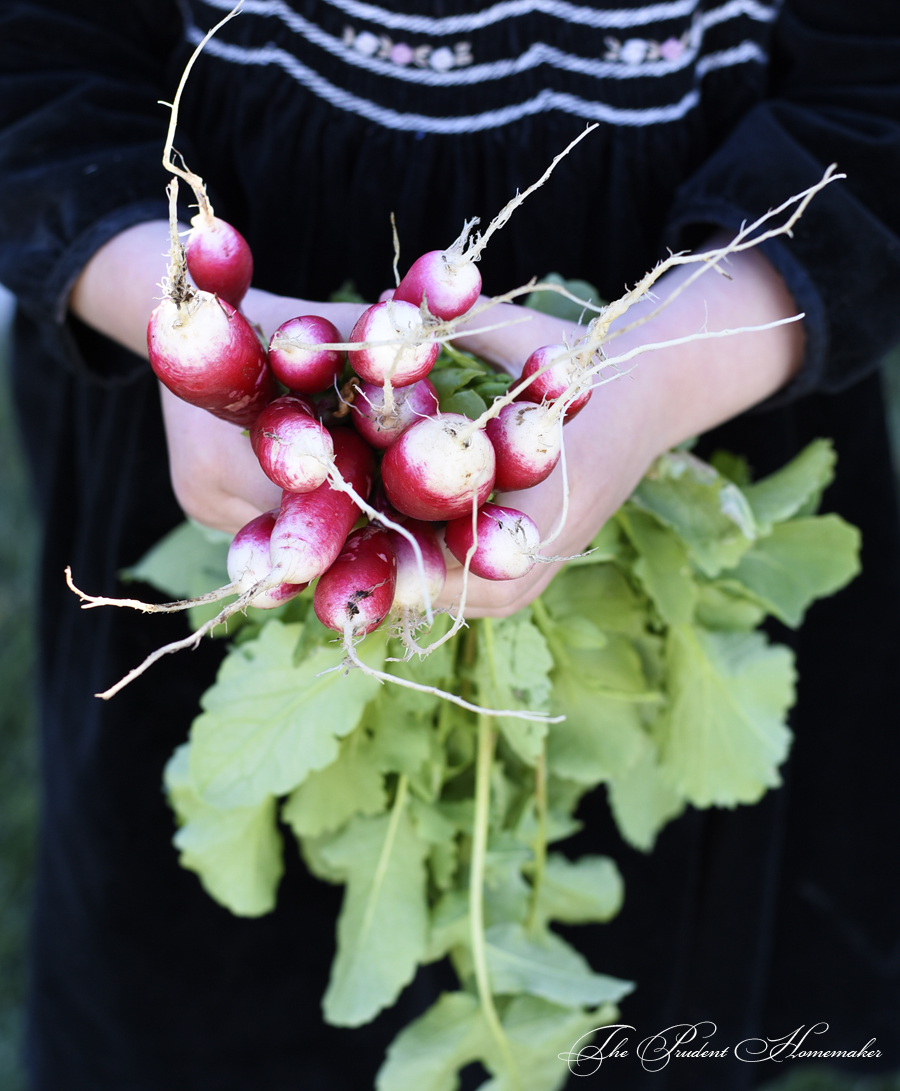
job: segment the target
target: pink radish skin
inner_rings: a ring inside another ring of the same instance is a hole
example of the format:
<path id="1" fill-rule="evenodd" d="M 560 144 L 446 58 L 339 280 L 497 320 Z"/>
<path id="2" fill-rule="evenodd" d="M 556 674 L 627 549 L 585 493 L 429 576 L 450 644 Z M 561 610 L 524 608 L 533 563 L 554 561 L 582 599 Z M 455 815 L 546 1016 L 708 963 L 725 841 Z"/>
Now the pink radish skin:
<path id="1" fill-rule="evenodd" d="M 408 345 L 386 344 L 376 347 L 350 350 L 348 354 L 351 366 L 363 380 L 381 386 L 388 378 L 394 387 L 403 387 L 423 379 L 431 369 L 439 353 L 439 345 L 432 341 L 422 340 Z M 385 342 L 396 341 L 407 333 L 421 328 L 421 317 L 417 307 L 405 302 L 386 300 L 372 306 L 360 316 L 350 335 L 350 342 Z"/>
<path id="2" fill-rule="evenodd" d="M 283 494 L 280 513 L 270 538 L 270 557 L 273 571 L 278 571 L 286 582 L 299 583 L 308 582 L 320 575 L 333 564 L 359 514 L 358 506 L 346 493 L 334 490 L 327 481 L 312 492 Z M 340 474 L 364 499 L 371 489 L 375 469 L 373 452 L 361 437 L 350 428 L 337 428 L 331 434 L 334 447 L 334 463 Z"/>
<path id="3" fill-rule="evenodd" d="M 330 434 L 312 415 L 308 401 L 304 398 L 288 395 L 271 402 L 259 415 L 251 430 L 251 444 L 263 470 L 272 481 L 284 490 L 302 493 L 309 492 L 325 483 L 334 453 L 333 441 Z"/>
<path id="4" fill-rule="evenodd" d="M 336 327 L 326 319 L 314 314 L 291 319 L 280 326 L 274 333 L 269 346 L 269 363 L 276 377 L 293 392 L 307 394 L 318 393 L 332 387 L 343 367 L 344 355 L 340 350 L 318 349 L 319 344 L 338 343 L 343 340 Z"/>
<path id="5" fill-rule="evenodd" d="M 411 426 L 387 449 L 382 462 L 382 478 L 388 499 L 397 510 L 413 518 L 434 521 L 452 519 L 471 511 L 473 492 L 477 493 L 477 505 L 483 504 L 494 487 L 495 473 L 495 453 L 490 441 L 482 430 L 471 431 L 472 421 L 460 414 L 444 414 L 439 418 L 426 418 Z M 462 433 L 468 433 L 464 441 L 459 438 Z"/>
<path id="6" fill-rule="evenodd" d="M 195 284 L 199 289 L 217 295 L 236 308 L 240 305 L 252 281 L 253 269 L 253 260 L 250 248 L 243 236 L 228 223 L 215 216 L 201 213 L 192 219 L 192 230 L 185 249 L 188 270 Z"/>
<path id="7" fill-rule="evenodd" d="M 430 251 L 417 259 L 403 278 L 394 293 L 394 300 L 404 301 L 419 307 L 424 300 L 430 313 L 445 320 L 457 317 L 468 311 L 478 299 L 482 285 L 482 279 L 478 270 L 472 261 L 460 261 L 460 254 L 449 251 Z"/>
<path id="8" fill-rule="evenodd" d="M 390 609 L 396 586 L 397 562 L 389 533 L 373 524 L 350 533 L 336 560 L 320 578 L 314 596 L 314 610 L 320 621 L 329 628 L 342 633 L 349 627 L 353 635 L 369 633 L 379 625 Z"/>
<path id="9" fill-rule="evenodd" d="M 415 383 L 398 389 L 393 393 L 394 409 L 389 415 L 384 412 L 384 388 L 364 381 L 357 384 L 358 390 L 351 409 L 352 420 L 357 430 L 370 445 L 380 450 L 386 449 L 409 427 L 424 417 L 433 415 L 438 411 L 439 403 L 437 392 L 430 380 L 423 379 Z"/>
<path id="10" fill-rule="evenodd" d="M 242 594 L 271 573 L 270 549 L 270 539 L 278 514 L 278 509 L 264 513 L 250 521 L 235 536 L 229 548 L 227 559 L 227 569 L 230 580 L 237 584 L 235 591 Z M 307 584 L 303 583 L 295 584 L 283 583 L 275 588 L 256 596 L 248 605 L 262 609 L 271 609 L 289 601 L 304 590 Z"/>
<path id="11" fill-rule="evenodd" d="M 582 367 L 577 357 L 570 357 L 553 365 L 534 380 L 517 396 L 517 400 L 535 403 L 554 402 L 561 398 L 580 374 Z M 541 347 L 529 356 L 523 368 L 521 378 L 526 379 L 551 362 L 555 357 L 570 351 L 567 346 L 559 344 Z M 590 399 L 592 392 L 589 388 L 574 399 L 567 409 L 564 419 L 566 423 L 575 417 Z"/>
<path id="12" fill-rule="evenodd" d="M 488 503 L 482 507 L 477 516 L 477 546 L 470 565 L 471 572 L 482 578 L 496 581 L 517 579 L 525 575 L 534 567 L 536 554 L 540 546 L 540 533 L 535 523 L 525 514 L 517 510 Z M 463 564 L 472 542 L 472 516 L 465 516 L 447 523 L 445 541 L 452 554 Z"/>
<path id="13" fill-rule="evenodd" d="M 529 402 L 515 402 L 505 406 L 496 417 L 487 422 L 486 431 L 496 452 L 496 489 L 504 491 L 514 491 L 532 487 L 548 477 L 559 461 L 561 452 L 558 420 L 547 407 Z"/>
<path id="14" fill-rule="evenodd" d="M 188 301 L 178 304 L 171 298 L 164 299 L 151 314 L 147 332 L 149 356 L 153 370 L 166 387 L 183 400 L 209 411 L 218 417 L 244 427 L 252 425 L 260 412 L 276 395 L 274 380 L 267 363 L 265 350 L 247 320 L 228 303 L 206 292 L 192 293 Z"/>
<path id="15" fill-rule="evenodd" d="M 395 531 L 388 531 L 397 558 L 397 573 L 395 594 L 390 609 L 392 615 L 418 620 L 426 611 L 421 576 L 413 549 L 408 540 Z M 416 520 L 404 520 L 401 515 L 400 520 L 404 526 L 415 538 L 421 549 L 426 581 L 430 602 L 435 600 L 443 588 L 446 577 L 446 565 L 434 526 L 429 523 Z"/>

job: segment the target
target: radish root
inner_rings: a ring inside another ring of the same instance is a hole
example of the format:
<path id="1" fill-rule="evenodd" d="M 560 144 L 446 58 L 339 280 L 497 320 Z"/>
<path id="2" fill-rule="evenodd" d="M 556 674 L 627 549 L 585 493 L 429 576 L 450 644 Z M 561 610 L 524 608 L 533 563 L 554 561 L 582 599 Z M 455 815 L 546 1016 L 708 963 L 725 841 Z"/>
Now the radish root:
<path id="1" fill-rule="evenodd" d="M 561 722 L 566 718 L 562 716 L 552 717 L 546 714 L 522 710 L 494 710 L 486 709 L 467 701 L 456 695 L 435 687 L 413 682 L 368 666 L 359 658 L 354 645 L 354 631 L 351 621 L 345 625 L 343 636 L 343 644 L 349 664 L 361 670 L 369 676 L 375 678 L 383 683 L 388 682 L 445 699 L 463 708 L 481 715 L 510 717 L 548 724 Z"/>
<path id="2" fill-rule="evenodd" d="M 239 580 L 191 599 L 181 600 L 160 604 L 148 603 L 138 600 L 126 598 L 121 599 L 90 595 L 82 591 L 74 584 L 71 569 L 68 565 L 64 571 L 68 588 L 82 599 L 81 609 L 89 609 L 106 605 L 131 608 L 144 613 L 172 613 L 182 611 L 201 604 L 218 601 L 238 592 Z"/>

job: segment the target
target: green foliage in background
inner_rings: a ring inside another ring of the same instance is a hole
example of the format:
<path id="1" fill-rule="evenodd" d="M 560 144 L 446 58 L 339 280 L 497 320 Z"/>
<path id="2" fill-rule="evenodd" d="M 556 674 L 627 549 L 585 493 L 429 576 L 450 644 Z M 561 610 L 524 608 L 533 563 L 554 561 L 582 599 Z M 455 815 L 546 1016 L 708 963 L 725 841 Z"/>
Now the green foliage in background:
<path id="1" fill-rule="evenodd" d="M 34 734 L 35 708 L 31 681 L 33 666 L 33 581 L 36 567 L 37 535 L 27 478 L 12 417 L 8 370 L 7 299 L 0 288 L 0 464 L 4 469 L 0 482 L 0 526 L 14 532 L 0 536 L 0 745 L 0 1087 L 5 1091 L 24 1091 L 25 1085 L 20 1059 L 23 1010 L 26 986 L 25 953 L 36 812 L 36 748 Z"/>

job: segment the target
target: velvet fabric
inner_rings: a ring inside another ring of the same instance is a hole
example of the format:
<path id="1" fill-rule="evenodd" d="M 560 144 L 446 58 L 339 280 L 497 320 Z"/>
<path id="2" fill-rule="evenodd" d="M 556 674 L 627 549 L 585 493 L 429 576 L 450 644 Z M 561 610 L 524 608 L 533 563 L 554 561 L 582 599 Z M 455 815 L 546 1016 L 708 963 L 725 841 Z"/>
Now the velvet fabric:
<path id="1" fill-rule="evenodd" d="M 588 279 L 613 298 L 666 251 L 756 216 L 817 180 L 833 160 L 849 177 L 818 196 L 791 239 L 766 245 L 806 317 L 807 361 L 790 388 L 702 442 L 746 453 L 758 474 L 777 468 L 817 435 L 835 439 L 840 467 L 824 504 L 862 527 L 864 573 L 848 590 L 814 608 L 800 634 L 774 633 L 796 647 L 801 685 L 784 785 L 754 808 L 688 813 L 665 830 L 653 855 L 643 856 L 620 842 L 600 788 L 585 801 L 572 851 L 606 851 L 621 863 L 628 893 L 619 919 L 574 937 L 596 968 L 640 982 L 621 1012 L 640 1039 L 674 1023 L 714 1020 L 717 1046 L 828 1021 L 827 1045 L 851 1050 L 876 1037 L 881 1059 L 843 1063 L 863 1074 L 900 1065 L 899 827 L 893 795 L 900 753 L 893 681 L 900 599 L 900 541 L 876 363 L 900 337 L 900 7 L 887 1 L 789 0 L 775 19 L 710 20 L 704 49 L 722 55 L 748 41 L 765 60 L 710 69 L 698 83 L 693 67 L 655 80 L 601 79 L 541 67 L 470 87 L 406 84 L 321 57 L 323 77 L 384 111 L 443 119 L 506 108 L 543 92 L 604 100 L 620 111 L 654 108 L 699 90 L 698 105 L 666 123 L 601 125 L 495 239 L 482 264 L 487 290 L 501 290 L 552 270 Z M 0 12 L 0 281 L 17 293 L 16 396 L 44 526 L 40 612 L 43 810 L 33 937 L 29 1056 L 34 1091 L 283 1091 L 369 1087 L 390 1037 L 453 981 L 445 966 L 425 968 L 391 1012 L 352 1032 L 322 1025 L 318 1004 L 326 982 L 341 891 L 310 878 L 289 842 L 277 911 L 259 920 L 239 920 L 214 903 L 177 863 L 172 818 L 160 790 L 162 766 L 186 733 L 223 652 L 217 644 L 163 662 L 108 704 L 92 696 L 184 628 L 179 618 L 80 610 L 61 579 L 66 563 L 97 594 L 122 593 L 116 577 L 182 518 L 170 489 L 155 382 L 147 364 L 66 314 L 68 291 L 99 245 L 132 224 L 166 215 L 161 157 L 170 98 L 189 49 L 184 26 L 208 27 L 222 14 L 210 4 L 141 0 L 1 1 Z M 259 288 L 321 300 L 350 276 L 369 299 L 391 282 L 390 211 L 396 212 L 405 258 L 449 243 L 469 215 L 491 216 L 583 127 L 584 119 L 559 109 L 530 113 L 501 126 L 446 133 L 388 126 L 316 95 L 278 66 L 240 66 L 212 53 L 200 58 L 186 94 L 176 147 L 209 182 L 216 209 L 250 240 Z M 742 1091 L 784 1070 L 727 1059 L 684 1061 L 648 1075 L 633 1061 L 592 1079 L 617 1091 Z M 492 63 L 541 41 L 603 57 L 608 34 L 530 12 L 471 33 L 475 63 Z M 312 64 L 314 46 L 272 16 L 245 14 L 222 31 L 221 42 L 246 50 L 276 47 Z M 323 0 L 301 0 L 290 9 L 333 36 L 379 30 Z M 690 5 L 675 5 L 654 33 L 667 41 L 692 30 Z M 469 15 L 486 5 L 450 0 L 428 9 L 432 16 Z M 396 0 L 391 12 L 415 13 L 411 0 Z"/>

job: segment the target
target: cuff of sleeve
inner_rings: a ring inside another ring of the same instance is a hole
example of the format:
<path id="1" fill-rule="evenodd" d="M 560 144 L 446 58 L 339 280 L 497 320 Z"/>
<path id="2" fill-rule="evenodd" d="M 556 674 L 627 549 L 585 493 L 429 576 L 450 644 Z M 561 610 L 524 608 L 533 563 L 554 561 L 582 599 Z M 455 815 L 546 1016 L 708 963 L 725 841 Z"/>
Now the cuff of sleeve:
<path id="1" fill-rule="evenodd" d="M 47 281 L 47 311 L 45 315 L 31 315 L 44 330 L 44 339 L 52 341 L 53 354 L 68 370 L 106 388 L 126 385 L 147 372 L 148 361 L 129 350 L 110 341 L 81 322 L 68 311 L 68 301 L 73 287 L 84 267 L 97 250 L 117 234 L 139 223 L 168 217 L 168 209 L 164 200 L 144 200 L 118 209 L 94 223 L 64 250 L 55 264 Z M 47 313 L 52 317 L 52 323 L 47 323 Z"/>
<path id="2" fill-rule="evenodd" d="M 736 230 L 742 221 L 753 221 L 822 178 L 826 163 L 835 160 L 848 177 L 830 184 L 814 197 L 788 239 L 785 235 L 762 244 L 763 251 L 784 279 L 804 317 L 807 345 L 805 364 L 790 384 L 764 403 L 766 408 L 784 404 L 810 392 L 839 393 L 869 373 L 900 336 L 900 312 L 895 304 L 900 286 L 900 233 L 892 217 L 866 199 L 867 154 L 888 171 L 896 153 L 900 162 L 900 128 L 878 129 L 877 149 L 871 149 L 865 116 L 832 111 L 805 104 L 772 99 L 753 108 L 712 155 L 678 190 L 667 222 L 666 241 L 677 246 L 703 241 L 697 230 L 706 225 Z"/>
<path id="3" fill-rule="evenodd" d="M 760 244 L 760 249 L 783 279 L 796 304 L 796 313 L 803 314 L 803 325 L 806 338 L 804 360 L 799 370 L 789 383 L 759 405 L 756 410 L 767 410 L 785 405 L 818 389 L 824 380 L 828 353 L 829 331 L 824 301 L 813 280 L 782 239 L 775 238 Z M 667 225 L 666 240 L 672 250 L 693 249 L 702 244 L 705 237 L 718 228 L 737 234 L 743 224 L 751 219 L 747 211 L 722 200 L 707 199 L 689 202 L 679 206 L 677 214 Z"/>

